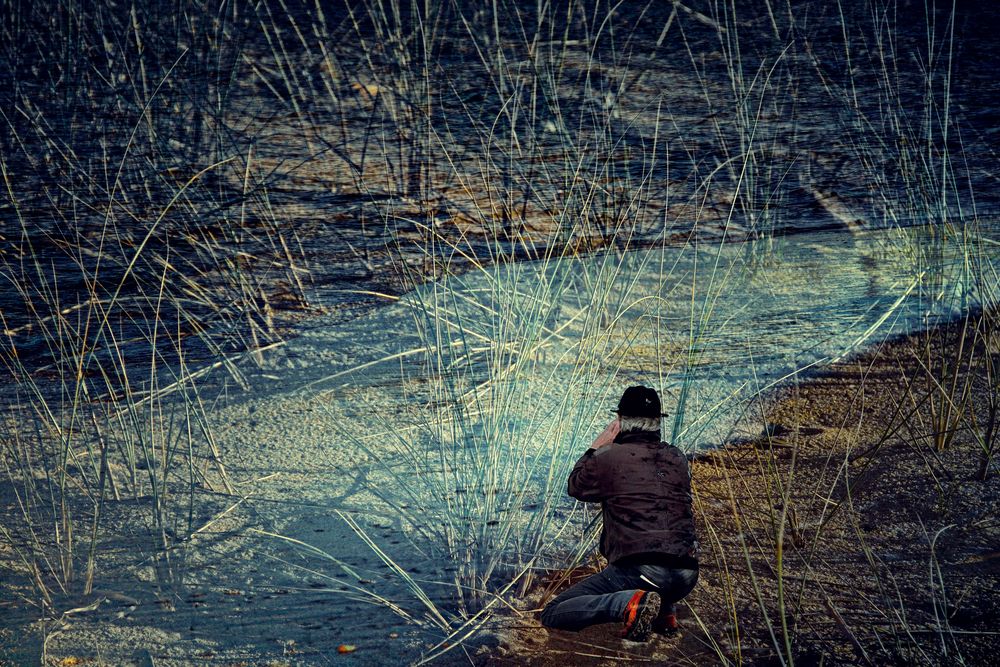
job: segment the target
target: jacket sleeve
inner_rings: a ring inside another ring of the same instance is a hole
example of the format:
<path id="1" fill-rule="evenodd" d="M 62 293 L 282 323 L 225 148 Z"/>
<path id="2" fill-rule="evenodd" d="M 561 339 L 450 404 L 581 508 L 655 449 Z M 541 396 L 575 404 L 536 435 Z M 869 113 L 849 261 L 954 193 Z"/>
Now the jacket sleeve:
<path id="1" fill-rule="evenodd" d="M 599 502 L 604 499 L 601 481 L 601 464 L 597 456 L 597 450 L 588 449 L 577 462 L 569 476 L 567 493 L 572 497 L 585 502 Z"/>

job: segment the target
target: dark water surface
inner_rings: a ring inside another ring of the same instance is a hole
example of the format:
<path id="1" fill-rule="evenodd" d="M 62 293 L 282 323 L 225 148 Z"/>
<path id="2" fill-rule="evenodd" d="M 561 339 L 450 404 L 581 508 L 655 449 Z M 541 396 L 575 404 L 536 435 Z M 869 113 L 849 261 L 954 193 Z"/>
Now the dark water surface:
<path id="1" fill-rule="evenodd" d="M 138 367 L 205 363 L 283 339 L 292 323 L 326 311 L 346 321 L 383 300 L 370 292 L 398 294 L 446 271 L 465 271 L 476 262 L 536 259 L 553 250 L 652 245 L 675 246 L 824 230 L 837 246 L 859 230 L 972 221 L 997 207 L 995 7 L 966 2 L 951 4 L 900 3 L 891 8 L 852 2 L 842 13 L 823 1 L 739 8 L 737 17 L 715 14 L 710 3 L 621 5 L 611 15 L 605 3 L 588 3 L 543 16 L 522 2 L 484 8 L 474 3 L 399 3 L 398 14 L 373 12 L 360 3 L 203 4 L 149 3 L 138 11 L 110 1 L 85 6 L 4 5 L 0 151 L 6 175 L 0 206 L 0 269 L 8 287 L 0 291 L 7 356 L 15 354 L 28 371 L 57 368 L 81 349 L 96 353 L 91 362 L 107 364 L 116 351 Z"/>

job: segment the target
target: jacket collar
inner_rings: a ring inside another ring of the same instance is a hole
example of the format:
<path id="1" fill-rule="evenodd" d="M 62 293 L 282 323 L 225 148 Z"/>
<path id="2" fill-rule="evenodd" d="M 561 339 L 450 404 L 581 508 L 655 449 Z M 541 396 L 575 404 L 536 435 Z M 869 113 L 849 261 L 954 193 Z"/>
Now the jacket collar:
<path id="1" fill-rule="evenodd" d="M 659 443 L 661 439 L 659 433 L 655 431 L 633 431 L 625 434 L 619 433 L 613 442 L 620 443 L 635 443 L 639 442 L 650 443 Z"/>

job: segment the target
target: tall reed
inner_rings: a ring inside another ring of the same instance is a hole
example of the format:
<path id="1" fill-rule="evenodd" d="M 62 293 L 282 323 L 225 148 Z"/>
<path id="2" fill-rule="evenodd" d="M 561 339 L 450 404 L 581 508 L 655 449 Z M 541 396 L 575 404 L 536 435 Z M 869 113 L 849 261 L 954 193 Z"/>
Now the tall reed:
<path id="1" fill-rule="evenodd" d="M 246 384 L 238 362 L 247 354 L 281 342 L 271 302 L 277 281 L 284 281 L 300 303 L 307 301 L 293 234 L 275 219 L 268 196 L 268 173 L 257 165 L 252 139 L 230 131 L 242 47 L 252 33 L 244 4 L 192 3 L 190 14 L 157 2 L 123 11 L 112 3 L 59 2 L 51 6 L 4 3 L 0 11 L 4 65 L 12 85 L 2 91 L 0 146 L 0 210 L 7 224 L 0 263 L 4 284 L 0 360 L 6 372 L 2 438 L 3 486 L 14 502 L 16 519 L 0 537 L 14 548 L 46 611 L 59 611 L 61 595 L 92 592 L 118 539 L 152 558 L 160 583 L 171 586 L 184 576 L 172 561 L 172 549 L 189 535 L 209 491 L 234 492 L 212 429 L 202 383 L 213 373 L 223 382 Z M 122 516 L 131 500 L 143 509 L 134 536 Z"/>

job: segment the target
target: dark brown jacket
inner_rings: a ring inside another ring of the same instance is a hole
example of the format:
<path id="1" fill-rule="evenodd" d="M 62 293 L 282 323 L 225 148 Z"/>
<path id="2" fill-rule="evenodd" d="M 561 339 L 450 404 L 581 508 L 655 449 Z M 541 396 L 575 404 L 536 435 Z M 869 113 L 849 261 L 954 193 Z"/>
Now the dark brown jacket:
<path id="1" fill-rule="evenodd" d="M 657 434 L 648 432 L 634 432 L 617 436 L 614 443 L 596 450 L 588 449 L 576 464 L 569 477 L 568 494 L 583 502 L 601 502 L 603 518 L 600 551 L 612 563 L 631 556 L 663 554 L 671 558 L 696 559 L 698 547 L 693 519 L 690 469 L 685 455 L 676 447 L 659 441 Z"/>

